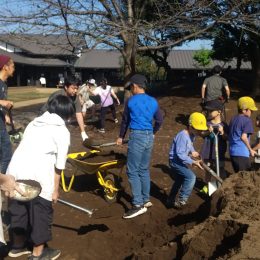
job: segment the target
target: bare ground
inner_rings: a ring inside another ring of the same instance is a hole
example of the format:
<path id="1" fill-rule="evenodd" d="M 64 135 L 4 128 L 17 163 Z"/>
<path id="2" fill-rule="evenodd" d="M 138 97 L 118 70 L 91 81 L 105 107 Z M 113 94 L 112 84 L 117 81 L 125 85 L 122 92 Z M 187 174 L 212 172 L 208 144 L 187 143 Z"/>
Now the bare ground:
<path id="1" fill-rule="evenodd" d="M 53 226 L 53 239 L 48 245 L 62 250 L 61 259 L 67 260 L 110 259 L 227 259 L 260 259 L 259 245 L 260 243 L 259 226 L 260 208 L 260 178 L 259 173 L 247 172 L 234 175 L 228 158 L 226 162 L 226 168 L 230 176 L 218 191 L 210 198 L 201 194 L 199 190 L 204 184 L 204 173 L 196 169 L 197 181 L 187 206 L 181 210 L 167 209 L 165 205 L 166 199 L 173 182 L 169 173 L 168 160 L 168 152 L 173 136 L 185 126 L 183 124 L 191 112 L 200 111 L 198 96 L 193 97 L 191 89 L 181 88 L 170 91 L 164 96 L 159 96 L 158 100 L 165 116 L 163 127 L 156 136 L 151 166 L 151 200 L 154 205 L 146 214 L 129 220 L 122 219 L 122 215 L 131 205 L 131 193 L 124 170 L 117 185 L 121 189 L 117 202 L 110 204 L 104 200 L 103 189 L 98 183 L 96 175 L 78 172 L 71 191 L 67 193 L 60 189 L 61 198 L 86 208 L 97 209 L 90 219 L 87 214 L 60 204 L 55 205 L 55 214 Z M 107 133 L 103 135 L 96 132 L 95 126 L 87 124 L 87 131 L 90 136 L 97 139 L 115 140 L 119 131 L 119 125 L 115 125 L 108 117 L 106 124 Z M 14 117 L 17 122 L 26 125 L 37 113 L 39 106 L 32 106 L 14 111 Z M 82 145 L 78 126 L 69 126 L 72 141 L 70 152 L 90 151 Z M 114 146 L 111 150 L 105 149 L 95 160 L 100 162 L 115 159 L 116 154 L 126 154 L 127 146 L 120 148 Z M 236 113 L 236 101 L 232 100 L 227 106 L 227 117 L 229 122 L 230 117 Z M 117 108 L 119 120 L 123 109 L 121 105 Z M 195 145 L 199 150 L 202 141 L 198 139 Z M 112 169 L 113 173 L 118 176 L 118 170 Z M 67 169 L 66 177 L 71 173 Z"/>

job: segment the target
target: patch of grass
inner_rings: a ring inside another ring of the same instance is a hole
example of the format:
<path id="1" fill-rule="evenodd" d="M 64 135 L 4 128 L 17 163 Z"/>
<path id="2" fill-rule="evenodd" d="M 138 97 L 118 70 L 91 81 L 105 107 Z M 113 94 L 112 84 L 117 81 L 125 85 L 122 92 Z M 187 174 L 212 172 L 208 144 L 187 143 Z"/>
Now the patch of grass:
<path id="1" fill-rule="evenodd" d="M 13 101 L 14 102 L 24 101 L 29 100 L 48 97 L 51 95 L 48 93 L 41 93 L 34 91 L 25 91 L 23 92 L 9 92 L 8 95 L 8 99 Z"/>

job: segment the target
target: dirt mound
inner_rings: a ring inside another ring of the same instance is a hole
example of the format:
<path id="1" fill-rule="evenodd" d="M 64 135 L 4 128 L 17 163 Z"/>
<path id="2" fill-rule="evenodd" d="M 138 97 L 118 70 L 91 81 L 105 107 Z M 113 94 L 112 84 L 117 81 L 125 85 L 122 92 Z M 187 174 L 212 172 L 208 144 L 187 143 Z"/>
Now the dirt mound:
<path id="1" fill-rule="evenodd" d="M 182 240 L 183 252 L 183 259 L 256 259 L 255 257 L 260 255 L 260 249 L 258 245 L 260 244 L 260 237 L 259 233 L 260 229 L 260 173 L 252 172 L 242 172 L 238 174 L 234 174 L 224 182 L 223 186 L 214 194 L 211 205 L 211 211 L 214 215 L 192 229 L 187 231 L 187 234 L 183 236 Z"/>

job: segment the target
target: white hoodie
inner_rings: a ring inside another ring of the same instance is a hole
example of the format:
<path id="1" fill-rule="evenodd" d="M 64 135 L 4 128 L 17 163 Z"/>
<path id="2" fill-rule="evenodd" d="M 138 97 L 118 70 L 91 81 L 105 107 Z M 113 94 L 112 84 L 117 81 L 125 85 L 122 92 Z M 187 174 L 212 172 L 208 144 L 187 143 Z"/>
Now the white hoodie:
<path id="1" fill-rule="evenodd" d="M 29 123 L 25 130 L 22 141 L 14 153 L 6 173 L 12 175 L 17 179 L 29 179 L 38 181 L 42 188 L 42 190 L 39 196 L 50 201 L 52 200 L 52 194 L 54 190 L 54 185 L 55 167 L 61 170 L 65 168 L 66 161 L 68 150 L 70 143 L 70 134 L 67 128 L 66 128 L 64 120 L 56 114 L 50 114 L 49 112 L 45 112 L 42 116 L 35 118 L 33 121 Z"/>

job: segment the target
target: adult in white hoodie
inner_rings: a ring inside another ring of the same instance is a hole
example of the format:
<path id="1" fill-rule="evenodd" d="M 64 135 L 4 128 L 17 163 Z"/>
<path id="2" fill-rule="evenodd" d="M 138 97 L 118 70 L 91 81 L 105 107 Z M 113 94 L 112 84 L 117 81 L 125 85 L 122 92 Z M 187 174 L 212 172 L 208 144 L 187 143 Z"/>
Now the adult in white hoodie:
<path id="1" fill-rule="evenodd" d="M 19 202 L 12 200 L 9 204 L 9 210 L 11 217 L 11 228 L 14 238 L 9 256 L 14 257 L 30 253 L 26 247 L 26 232 L 28 232 L 28 222 L 31 227 L 30 238 L 34 245 L 32 255 L 29 259 L 47 259 L 58 258 L 61 252 L 55 249 L 44 248 L 44 245 L 51 240 L 51 226 L 53 215 L 52 201 L 56 202 L 58 198 L 58 192 L 61 172 L 65 167 L 68 150 L 70 143 L 70 134 L 65 124 L 65 120 L 69 119 L 75 112 L 73 103 L 70 98 L 63 95 L 58 95 L 48 101 L 47 110 L 42 116 L 36 118 L 26 127 L 23 138 L 16 150 L 7 169 L 7 174 L 13 175 L 15 179 L 34 180 L 40 183 L 42 190 L 38 197 L 29 202 Z"/>

